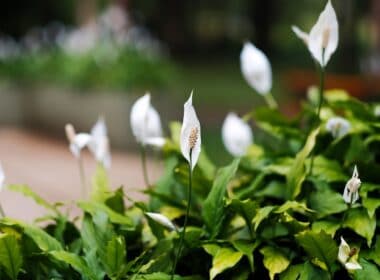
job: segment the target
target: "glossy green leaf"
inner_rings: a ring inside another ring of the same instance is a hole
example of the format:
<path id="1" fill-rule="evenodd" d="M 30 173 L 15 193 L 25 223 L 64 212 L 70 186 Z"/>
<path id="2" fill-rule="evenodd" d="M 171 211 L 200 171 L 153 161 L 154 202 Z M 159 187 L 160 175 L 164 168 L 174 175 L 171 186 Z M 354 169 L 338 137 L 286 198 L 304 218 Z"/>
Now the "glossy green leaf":
<path id="1" fill-rule="evenodd" d="M 349 210 L 348 211 L 346 217 L 344 221 L 344 226 L 350 228 L 358 234 L 363 237 L 366 238 L 368 246 L 370 247 L 371 245 L 372 239 L 375 233 L 376 225 L 376 216 L 370 217 L 368 214 L 367 210 L 363 208 L 353 208 Z"/>
<path id="2" fill-rule="evenodd" d="M 327 271 L 323 270 L 318 267 L 317 267 L 309 262 L 307 262 L 303 265 L 303 269 L 298 279 L 299 280 L 331 280 L 331 278 Z"/>
<path id="3" fill-rule="evenodd" d="M 273 210 L 274 208 L 275 210 L 275 206 L 266 206 L 257 210 L 255 217 L 252 220 L 253 225 L 254 223 L 254 230 L 256 231 L 258 227 L 264 219 L 266 219 Z"/>
<path id="4" fill-rule="evenodd" d="M 93 177 L 91 196 L 91 200 L 97 202 L 105 202 L 111 195 L 111 191 L 106 170 L 101 164 L 98 164 L 94 178 Z"/>
<path id="5" fill-rule="evenodd" d="M 260 242 L 260 241 L 253 242 L 245 240 L 234 240 L 236 241 L 232 241 L 232 244 L 236 250 L 237 250 L 244 254 L 244 256 L 246 256 L 249 262 L 251 270 L 252 272 L 254 269 L 254 260 L 253 251 L 259 246 Z"/>
<path id="6" fill-rule="evenodd" d="M 319 221 L 315 221 L 312 225 L 312 230 L 317 233 L 321 231 L 325 231 L 325 232 L 333 237 L 335 234 L 335 233 L 339 228 L 341 226 L 340 221 L 333 221 L 325 220 L 321 220 Z"/>
<path id="7" fill-rule="evenodd" d="M 322 231 L 318 233 L 311 231 L 305 231 L 296 235 L 296 239 L 300 246 L 302 246 L 309 256 L 310 256 L 311 260 L 316 259 L 320 262 L 323 269 L 331 270 L 332 267 L 337 257 L 338 253 L 338 247 L 334 241 L 331 236 Z"/>
<path id="8" fill-rule="evenodd" d="M 319 127 L 311 132 L 308 137 L 304 146 L 301 151 L 297 154 L 296 158 L 289 172 L 286 177 L 287 185 L 287 197 L 290 199 L 294 199 L 301 192 L 301 188 L 302 184 L 306 177 L 305 161 L 312 151 L 315 145 L 317 135 L 318 135 L 320 130 Z"/>
<path id="9" fill-rule="evenodd" d="M 123 237 L 114 235 L 110 241 L 109 240 L 105 248 L 105 257 L 103 263 L 104 266 L 107 274 L 110 278 L 117 276 L 121 273 L 126 263 L 126 256 L 125 241 Z"/>
<path id="10" fill-rule="evenodd" d="M 273 280 L 276 274 L 280 273 L 286 270 L 290 263 L 290 261 L 284 253 L 278 249 L 271 246 L 266 246 L 260 250 L 261 254 L 263 254 L 264 258 L 263 260 L 264 266 L 268 269 L 270 277 L 271 280 Z"/>
<path id="11" fill-rule="evenodd" d="M 371 198 L 365 197 L 364 196 L 362 200 L 363 206 L 367 209 L 369 217 L 373 217 L 376 211 L 380 206 L 380 200 L 379 198 L 375 198 L 369 197 Z"/>
<path id="12" fill-rule="evenodd" d="M 0 264 L 4 269 L 7 275 L 14 280 L 16 280 L 22 266 L 23 261 L 23 257 L 22 255 L 20 246 L 17 240 L 15 235 L 3 233 L 0 236 Z"/>
<path id="13" fill-rule="evenodd" d="M 333 191 L 328 189 L 322 189 L 324 190 L 319 190 L 311 193 L 309 200 L 310 207 L 315 211 L 316 215 L 320 218 L 345 211 L 347 207 L 346 203 L 344 202 L 342 194 Z"/>
<path id="14" fill-rule="evenodd" d="M 363 268 L 359 270 L 355 270 L 354 275 L 354 279 L 357 280 L 365 280 L 380 279 L 380 272 L 379 267 L 372 263 L 362 258 L 359 261 L 359 262 L 362 267 Z"/>
<path id="15" fill-rule="evenodd" d="M 226 195 L 227 185 L 235 175 L 240 161 L 236 159 L 229 165 L 219 170 L 216 177 L 212 188 L 203 205 L 202 215 L 204 219 L 207 228 L 211 236 L 211 239 L 216 237 L 220 230 L 224 216 L 224 211 L 225 207 L 224 204 L 224 200 Z"/>

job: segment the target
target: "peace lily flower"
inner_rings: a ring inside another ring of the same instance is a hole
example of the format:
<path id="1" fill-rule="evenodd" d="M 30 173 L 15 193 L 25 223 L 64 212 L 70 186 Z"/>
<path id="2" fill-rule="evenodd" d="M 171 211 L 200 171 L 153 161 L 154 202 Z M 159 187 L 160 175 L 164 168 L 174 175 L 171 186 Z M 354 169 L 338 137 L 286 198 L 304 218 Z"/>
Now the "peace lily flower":
<path id="1" fill-rule="evenodd" d="M 222 137 L 224 145 L 228 151 L 230 153 L 234 156 L 238 157 L 243 156 L 246 152 L 248 147 L 252 144 L 253 140 L 252 130 L 248 124 L 244 120 L 240 118 L 234 113 L 229 113 L 226 118 L 223 124 L 222 129 Z"/>
<path id="2" fill-rule="evenodd" d="M 339 261 L 344 265 L 347 270 L 355 270 L 362 269 L 361 265 L 357 262 L 358 255 L 358 251 L 355 247 L 351 249 L 350 247 L 346 242 L 342 236 L 341 238 L 341 243 L 339 247 L 338 258 Z"/>
<path id="3" fill-rule="evenodd" d="M 110 168 L 111 164 L 111 160 L 109 140 L 107 134 L 107 128 L 103 117 L 99 117 L 97 123 L 92 127 L 90 135 L 91 137 L 88 143 L 88 147 L 94 156 L 96 160 L 102 164 L 105 168 Z"/>
<path id="4" fill-rule="evenodd" d="M 4 188 L 5 176 L 5 175 L 1 162 L 0 164 L 0 191 Z M 0 213 L 1 217 L 5 217 L 5 213 L 3 209 L 1 203 L 0 206 Z"/>
<path id="5" fill-rule="evenodd" d="M 361 180 L 359 178 L 358 171 L 356 165 L 355 165 L 354 169 L 353 174 L 350 180 L 346 183 L 343 195 L 343 200 L 344 198 L 345 202 L 351 205 L 357 201 L 359 197 L 358 190 L 361 184 Z"/>
<path id="6" fill-rule="evenodd" d="M 241 71 L 248 84 L 260 94 L 265 95 L 269 93 L 272 87 L 272 72 L 270 63 L 268 59 L 265 54 L 251 43 L 250 42 L 246 42 L 243 47 L 240 56 Z"/>
<path id="7" fill-rule="evenodd" d="M 194 108 L 192 104 L 192 98 L 193 94 L 192 92 L 189 98 L 184 105 L 184 110 L 183 121 L 181 130 L 180 141 L 181 151 L 186 160 L 188 161 L 192 169 L 194 168 L 198 160 L 199 155 L 201 150 L 201 130 L 200 123 L 198 119 Z"/>
<path id="8" fill-rule="evenodd" d="M 70 150 L 74 156 L 78 159 L 80 158 L 80 154 L 82 149 L 87 146 L 91 139 L 91 136 L 87 133 L 80 133 L 76 134 L 75 130 L 72 124 L 66 124 L 65 129 L 66 135 L 69 141 L 70 147 L 69 145 Z"/>
<path id="9" fill-rule="evenodd" d="M 143 146 L 148 145 L 156 146 L 157 147 L 161 147 L 165 144 L 165 140 L 162 136 L 162 129 L 161 124 L 160 117 L 157 111 L 151 106 L 150 101 L 150 94 L 146 93 L 145 95 L 141 97 L 133 104 L 130 115 L 130 122 L 133 134 L 138 142 Z"/>
<path id="10" fill-rule="evenodd" d="M 337 17 L 334 9 L 332 5 L 330 0 L 328 1 L 324 9 L 320 15 L 316 23 L 312 28 L 309 34 L 305 33 L 296 26 L 292 26 L 293 31 L 300 39 L 304 41 L 315 60 L 323 67 L 325 67 L 330 59 L 332 54 L 336 51 L 338 44 L 338 26 Z"/>
<path id="11" fill-rule="evenodd" d="M 340 117 L 333 117 L 329 119 L 326 124 L 326 130 L 330 132 L 334 138 L 339 138 L 345 136 L 349 131 L 351 127 L 351 125 L 349 121 L 344 118 Z"/>
<path id="12" fill-rule="evenodd" d="M 158 223 L 172 231 L 174 231 L 176 230 L 176 226 L 165 216 L 159 213 L 148 212 L 144 213 L 153 220 Z"/>

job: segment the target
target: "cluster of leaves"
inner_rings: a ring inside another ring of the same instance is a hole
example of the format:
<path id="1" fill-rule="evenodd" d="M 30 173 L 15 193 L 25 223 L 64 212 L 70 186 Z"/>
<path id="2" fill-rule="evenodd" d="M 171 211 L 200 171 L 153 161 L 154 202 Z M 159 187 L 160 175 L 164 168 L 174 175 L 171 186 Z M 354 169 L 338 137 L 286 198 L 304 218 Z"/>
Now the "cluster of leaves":
<path id="1" fill-rule="evenodd" d="M 378 223 L 380 200 L 380 187 L 377 183 L 380 170 L 379 153 L 380 121 L 374 114 L 373 107 L 350 97 L 343 91 L 327 92 L 320 123 L 316 121 L 313 101 L 304 104 L 302 112 L 295 119 L 287 120 L 276 110 L 265 108 L 258 109 L 250 114 L 262 134 L 244 157 L 233 160 L 230 165 L 217 169 L 203 150 L 193 174 L 193 197 L 183 250 L 178 263 L 174 279 L 348 279 L 380 279 L 380 229 Z M 188 167 L 179 150 L 180 123 L 172 123 L 171 136 L 164 148 L 165 170 L 161 179 L 146 191 L 150 198 L 148 203 L 131 201 L 121 188 L 111 192 L 103 169 L 99 169 L 95 178 L 91 199 L 77 203 L 83 211 L 83 216 L 71 222 L 60 210 L 60 206 L 49 204 L 25 186 L 9 186 L 14 190 L 24 193 L 49 210 L 50 214 L 36 222 L 44 222 L 45 226 L 30 225 L 7 218 L 0 221 L 0 257 L 0 279 L 169 279 L 185 214 L 188 185 Z M 356 163 L 362 182 L 360 190 L 360 200 L 352 206 L 345 203 L 341 195 Z M 338 260 L 338 247 L 342 236 L 355 251 L 362 269 L 349 271 Z M 335 140 L 325 128 L 326 119 L 337 114 L 344 116 L 352 125 L 348 134 Z M 145 215 L 146 211 L 162 213 L 178 226 L 178 230 L 170 231 Z"/>
<path id="2" fill-rule="evenodd" d="M 0 61 L 0 75 L 2 79 L 13 81 L 17 80 L 35 84 L 46 82 L 53 84 L 83 88 L 99 88 L 114 89 L 118 90 L 123 89 L 139 89 L 149 87 L 160 88 L 170 86 L 170 79 L 174 72 L 172 63 L 165 58 L 154 55 L 149 55 L 132 48 L 124 48 L 119 51 L 116 58 L 113 50 L 105 49 L 100 47 L 92 51 L 81 55 L 68 54 L 58 49 L 50 51 L 27 54 L 14 58 Z M 149 71 L 149 75 L 145 74 Z"/>

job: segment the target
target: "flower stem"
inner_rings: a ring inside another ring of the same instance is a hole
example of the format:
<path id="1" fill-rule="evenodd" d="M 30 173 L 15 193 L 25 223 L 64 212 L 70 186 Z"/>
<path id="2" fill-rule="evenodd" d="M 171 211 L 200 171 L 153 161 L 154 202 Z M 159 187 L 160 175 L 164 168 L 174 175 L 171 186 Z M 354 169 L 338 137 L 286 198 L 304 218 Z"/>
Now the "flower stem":
<path id="1" fill-rule="evenodd" d="M 171 280 L 173 280 L 176 267 L 180 256 L 182 252 L 182 249 L 185 236 L 186 229 L 188 221 L 188 217 L 189 215 L 191 202 L 192 194 L 192 149 L 190 149 L 189 162 L 189 181 L 188 196 L 186 212 L 184 224 L 183 229 L 181 233 L 178 249 L 173 265 L 172 271 Z"/>
<path id="2" fill-rule="evenodd" d="M 87 198 L 87 194 L 86 181 L 84 167 L 83 161 L 81 157 L 79 157 L 78 160 L 79 171 L 81 184 L 82 190 L 82 199 L 86 199 Z"/>
<path id="3" fill-rule="evenodd" d="M 268 106 L 272 109 L 277 109 L 278 107 L 278 105 L 272 94 L 269 91 L 267 94 L 263 95 L 266 102 Z"/>
<path id="4" fill-rule="evenodd" d="M 148 189 L 150 185 L 148 175 L 147 167 L 146 152 L 145 146 L 141 144 L 140 146 L 141 162 L 142 162 L 143 176 L 146 187 L 148 187 Z"/>
<path id="5" fill-rule="evenodd" d="M 1 218 L 5 218 L 5 213 L 3 208 L 1 204 L 0 205 L 0 214 Z"/>

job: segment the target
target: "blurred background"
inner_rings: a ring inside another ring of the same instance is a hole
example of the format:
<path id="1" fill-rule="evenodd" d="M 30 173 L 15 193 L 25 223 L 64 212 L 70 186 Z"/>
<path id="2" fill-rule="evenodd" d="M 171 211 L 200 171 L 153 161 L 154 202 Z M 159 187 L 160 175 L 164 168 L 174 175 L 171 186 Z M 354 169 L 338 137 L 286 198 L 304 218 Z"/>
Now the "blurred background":
<path id="1" fill-rule="evenodd" d="M 193 88 L 195 93 L 194 100 L 203 128 L 203 141 L 211 159 L 226 162 L 229 157 L 225 152 L 220 137 L 220 129 L 225 116 L 230 111 L 241 113 L 264 104 L 263 99 L 251 89 L 241 75 L 239 61 L 240 51 L 245 40 L 251 41 L 266 53 L 272 64 L 274 81 L 273 94 L 280 104 L 281 110 L 289 116 L 295 115 L 309 86 L 318 82 L 314 64 L 305 46 L 290 30 L 293 23 L 308 33 L 327 1 L 305 0 L 294 1 L 280 0 L 228 0 L 224 1 L 176 0 L 72 0 L 52 1 L 48 0 L 10 1 L 4 0 L 0 12 L 0 158 L 12 175 L 9 180 L 38 185 L 54 184 L 65 169 L 62 159 L 67 159 L 66 164 L 72 166 L 65 177 L 70 178 L 76 176 L 75 163 L 70 157 L 63 130 L 64 124 L 70 121 L 79 131 L 88 131 L 100 114 L 106 117 L 114 154 L 119 158 L 116 184 L 141 184 L 141 179 L 133 172 L 126 178 L 127 162 L 139 168 L 139 159 L 133 152 L 138 149 L 129 129 L 129 112 L 131 104 L 146 91 L 151 91 L 153 104 L 161 114 L 164 126 L 171 120 L 181 120 L 183 104 Z M 327 70 L 327 88 L 343 88 L 362 100 L 379 101 L 380 83 L 380 0 L 331 0 L 338 16 L 340 37 L 338 49 L 330 61 Z M 21 163 L 33 162 L 30 176 L 22 177 Z M 41 155 L 47 153 L 49 157 L 41 161 Z M 61 161 L 58 171 L 55 161 Z M 77 185 L 77 178 L 72 179 Z"/>

